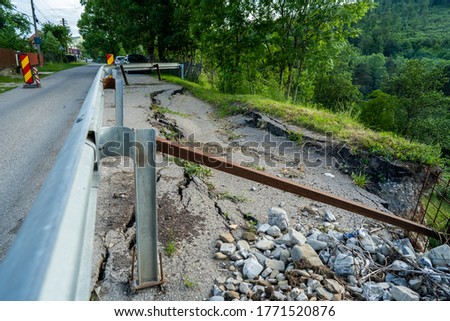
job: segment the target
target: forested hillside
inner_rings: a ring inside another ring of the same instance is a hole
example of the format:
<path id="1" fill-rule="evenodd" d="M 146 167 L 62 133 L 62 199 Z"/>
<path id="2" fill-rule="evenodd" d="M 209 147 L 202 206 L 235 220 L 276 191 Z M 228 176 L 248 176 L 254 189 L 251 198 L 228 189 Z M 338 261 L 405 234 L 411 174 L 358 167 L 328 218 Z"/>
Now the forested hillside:
<path id="1" fill-rule="evenodd" d="M 346 114 L 375 130 L 388 132 L 431 145 L 449 154 L 450 146 L 450 1 L 436 0 L 329 1 L 321 0 L 244 0 L 240 1 L 202 0 L 159 0 L 143 1 L 121 0 L 90 0 L 85 2 L 85 12 L 79 22 L 80 31 L 85 40 L 85 50 L 95 57 L 102 57 L 107 53 L 123 54 L 130 53 L 144 53 L 153 61 L 187 61 L 203 63 L 203 74 L 199 82 L 223 93 L 257 95 L 303 107 L 325 109 Z"/>

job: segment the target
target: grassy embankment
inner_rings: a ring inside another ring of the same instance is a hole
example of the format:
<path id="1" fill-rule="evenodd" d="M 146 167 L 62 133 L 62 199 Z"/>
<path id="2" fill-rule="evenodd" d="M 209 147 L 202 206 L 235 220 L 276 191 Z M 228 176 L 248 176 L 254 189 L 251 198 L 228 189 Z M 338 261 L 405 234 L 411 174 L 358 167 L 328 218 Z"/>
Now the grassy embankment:
<path id="1" fill-rule="evenodd" d="M 219 114 L 224 115 L 236 114 L 248 110 L 256 110 L 271 116 L 279 118 L 291 124 L 321 133 L 331 133 L 334 138 L 343 142 L 355 149 L 364 149 L 375 155 L 382 156 L 392 160 L 408 161 L 420 164 L 438 166 L 442 163 L 440 149 L 435 147 L 411 141 L 391 133 L 380 133 L 366 128 L 348 114 L 342 113 L 334 113 L 316 106 L 293 105 L 289 103 L 276 101 L 262 96 L 252 95 L 237 95 L 223 94 L 207 86 L 183 80 L 175 76 L 164 75 L 165 80 L 184 86 L 197 97 L 218 107 Z"/>

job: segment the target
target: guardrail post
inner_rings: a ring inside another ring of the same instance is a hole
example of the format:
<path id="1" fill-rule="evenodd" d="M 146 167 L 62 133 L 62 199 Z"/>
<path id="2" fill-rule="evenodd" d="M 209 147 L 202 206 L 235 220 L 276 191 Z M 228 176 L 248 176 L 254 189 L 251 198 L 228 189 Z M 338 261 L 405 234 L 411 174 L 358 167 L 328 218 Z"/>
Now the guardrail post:
<path id="1" fill-rule="evenodd" d="M 124 122 L 123 101 L 123 81 L 118 79 L 116 79 L 115 100 L 115 125 L 118 126 L 122 127 Z"/>
<path id="2" fill-rule="evenodd" d="M 185 69 L 184 63 L 182 63 L 178 66 L 180 66 L 180 72 L 181 76 L 180 74 L 181 79 L 185 80 L 184 79 L 184 67 Z"/>
<path id="3" fill-rule="evenodd" d="M 132 156 L 135 162 L 135 167 L 136 219 L 137 262 L 138 287 L 145 287 L 145 284 L 159 282 L 158 247 L 157 210 L 156 201 L 156 169 L 155 165 L 156 149 L 156 133 L 154 129 L 137 129 L 135 133 L 135 139 L 136 147 Z"/>

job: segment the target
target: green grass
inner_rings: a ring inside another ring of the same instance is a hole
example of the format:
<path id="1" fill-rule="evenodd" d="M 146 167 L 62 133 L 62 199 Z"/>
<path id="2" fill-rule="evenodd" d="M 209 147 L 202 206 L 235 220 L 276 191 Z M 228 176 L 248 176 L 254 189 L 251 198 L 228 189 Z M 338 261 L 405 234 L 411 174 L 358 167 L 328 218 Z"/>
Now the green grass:
<path id="1" fill-rule="evenodd" d="M 50 62 L 48 63 L 44 63 L 46 64 L 42 67 L 38 67 L 38 71 L 41 72 L 56 72 L 60 71 L 77 67 L 86 65 L 86 63 L 56 63 Z"/>
<path id="2" fill-rule="evenodd" d="M 169 257 L 173 255 L 176 251 L 176 243 L 173 241 L 169 241 L 164 249 L 165 254 Z"/>
<path id="3" fill-rule="evenodd" d="M 361 173 L 357 174 L 353 173 L 352 174 L 351 176 L 355 184 L 356 185 L 362 188 L 365 188 L 369 182 L 369 180 L 366 174 Z"/>
<path id="4" fill-rule="evenodd" d="M 225 199 L 229 200 L 234 203 L 242 203 L 247 201 L 246 197 L 237 195 L 234 195 L 228 192 L 223 192 L 225 193 L 221 193 L 218 195 L 218 199 Z"/>
<path id="5" fill-rule="evenodd" d="M 204 179 L 212 176 L 212 171 L 208 168 L 200 165 L 196 163 L 191 162 L 175 158 L 175 163 L 179 166 L 183 166 L 185 175 L 191 179 L 195 176 L 199 178 Z"/>
<path id="6" fill-rule="evenodd" d="M 184 284 L 187 288 L 191 288 L 195 287 L 196 283 L 187 275 L 186 275 L 184 280 Z"/>
<path id="7" fill-rule="evenodd" d="M 7 76 L 1 76 L 0 74 L 0 83 L 20 83 L 24 82 L 23 77 L 21 75 Z"/>
<path id="8" fill-rule="evenodd" d="M 291 124 L 324 134 L 331 134 L 333 138 L 354 148 L 361 148 L 367 150 L 373 154 L 395 160 L 408 161 L 433 166 L 441 164 L 441 152 L 439 148 L 411 141 L 391 133 L 384 133 L 376 132 L 366 128 L 349 115 L 344 113 L 333 113 L 314 105 L 296 105 L 286 102 L 282 102 L 256 95 L 237 95 L 223 94 L 207 85 L 199 84 L 183 80 L 175 76 L 165 75 L 164 79 L 185 87 L 198 98 L 212 104 L 217 107 L 217 111 L 220 116 L 233 115 L 247 111 L 254 110 L 279 118 Z"/>

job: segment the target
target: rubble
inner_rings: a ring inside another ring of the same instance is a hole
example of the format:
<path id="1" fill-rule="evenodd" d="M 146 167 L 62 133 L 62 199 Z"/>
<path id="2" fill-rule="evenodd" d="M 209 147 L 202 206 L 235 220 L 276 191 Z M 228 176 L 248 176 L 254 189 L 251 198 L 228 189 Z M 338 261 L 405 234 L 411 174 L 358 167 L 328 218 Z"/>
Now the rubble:
<path id="1" fill-rule="evenodd" d="M 235 248 L 234 252 L 227 251 L 230 276 L 216 280 L 211 295 L 211 300 L 267 300 L 278 301 L 293 300 L 297 301 L 340 300 L 395 301 L 450 300 L 450 246 L 442 245 L 424 253 L 416 253 L 409 239 L 388 239 L 385 234 L 372 234 L 363 228 L 343 233 L 335 230 L 321 231 L 315 228 L 307 230 L 300 224 L 296 224 L 296 230 L 290 227 L 284 210 L 272 207 L 269 211 L 268 222 L 261 222 L 256 233 L 244 232 L 240 234 L 235 231 L 236 242 L 221 244 L 219 253 L 225 253 L 222 246 L 229 245 Z M 327 218 L 335 216 L 328 210 Z M 224 233 L 219 238 L 224 241 Z"/>

